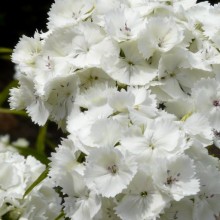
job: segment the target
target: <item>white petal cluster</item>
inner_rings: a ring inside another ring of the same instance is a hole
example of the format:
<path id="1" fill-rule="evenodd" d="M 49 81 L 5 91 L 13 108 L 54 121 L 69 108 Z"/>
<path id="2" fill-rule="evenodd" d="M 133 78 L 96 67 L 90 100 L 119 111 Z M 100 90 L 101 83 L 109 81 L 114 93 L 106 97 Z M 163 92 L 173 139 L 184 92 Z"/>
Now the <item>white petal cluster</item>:
<path id="1" fill-rule="evenodd" d="M 36 33 L 33 38 L 23 36 L 15 48 L 12 57 L 13 62 L 17 65 L 19 86 L 11 90 L 10 103 L 12 109 L 25 109 L 35 124 L 44 125 L 49 119 L 55 122 L 69 134 L 51 155 L 49 176 L 53 187 L 59 187 L 62 195 L 63 213 L 72 220 L 142 220 L 171 219 L 214 220 L 220 213 L 219 197 L 220 191 L 220 179 L 219 160 L 210 155 L 206 148 L 213 144 L 220 148 L 220 66 L 219 13 L 220 5 L 211 6 L 208 2 L 198 3 L 194 0 L 174 0 L 160 1 L 154 0 L 56 0 L 49 12 L 48 33 Z M 0 190 L 4 189 L 6 194 L 24 192 L 26 182 L 18 175 L 23 175 L 21 166 L 16 166 L 19 160 L 10 168 L 4 161 L 2 172 L 11 173 L 0 185 Z M 6 204 L 3 196 L 0 203 Z"/>
<path id="2" fill-rule="evenodd" d="M 25 158 L 16 152 L 6 151 L 0 153 L 0 163 L 1 167 L 0 174 L 0 217 L 3 219 L 9 219 L 16 220 L 18 219 L 27 220 L 31 219 L 36 220 L 40 219 L 47 220 L 56 218 L 59 214 L 61 210 L 61 199 L 55 191 L 52 186 L 52 182 L 47 178 L 31 191 L 28 195 L 24 196 L 27 189 L 29 188 L 45 169 L 45 165 L 42 164 L 33 157 L 29 156 Z"/>

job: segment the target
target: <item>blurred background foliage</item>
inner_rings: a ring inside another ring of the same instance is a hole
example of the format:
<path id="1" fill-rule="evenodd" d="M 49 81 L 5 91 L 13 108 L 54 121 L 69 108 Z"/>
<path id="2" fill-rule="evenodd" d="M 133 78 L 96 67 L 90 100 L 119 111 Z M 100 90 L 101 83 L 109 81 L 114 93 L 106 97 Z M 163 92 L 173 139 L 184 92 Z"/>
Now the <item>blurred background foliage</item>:
<path id="1" fill-rule="evenodd" d="M 63 136 L 61 131 L 57 129 L 56 125 L 52 123 L 49 123 L 46 128 L 40 128 L 31 122 L 30 118 L 20 115 L 15 112 L 12 115 L 3 110 L 9 108 L 7 100 L 8 96 L 8 91 L 11 86 L 15 86 L 17 82 L 13 82 L 14 66 L 10 60 L 11 52 L 19 40 L 22 35 L 32 36 L 36 30 L 41 31 L 47 31 L 46 24 L 49 10 L 54 0 L 7 0 L 0 6 L 0 49 L 0 73 L 0 136 L 9 133 L 12 140 L 23 137 L 28 139 L 33 147 L 32 149 L 37 149 L 38 153 L 42 154 L 49 153 L 59 142 L 61 137 Z M 220 0 L 210 0 L 209 2 L 212 4 L 220 2 Z"/>

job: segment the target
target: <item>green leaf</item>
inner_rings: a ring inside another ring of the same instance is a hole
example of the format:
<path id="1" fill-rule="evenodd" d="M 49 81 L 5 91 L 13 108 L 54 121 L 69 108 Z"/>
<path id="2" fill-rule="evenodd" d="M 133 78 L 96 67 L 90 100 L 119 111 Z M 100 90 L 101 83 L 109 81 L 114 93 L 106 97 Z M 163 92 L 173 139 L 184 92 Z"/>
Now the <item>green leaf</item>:
<path id="1" fill-rule="evenodd" d="M 26 196 L 40 183 L 47 177 L 49 170 L 49 168 L 46 168 L 44 172 L 30 185 L 26 191 L 23 196 L 23 200 L 25 197 Z"/>
<path id="2" fill-rule="evenodd" d="M 0 48 L 0 53 L 12 53 L 13 50 L 11 48 L 1 47 Z"/>
<path id="3" fill-rule="evenodd" d="M 59 220 L 63 218 L 65 215 L 63 211 L 55 218 L 55 220 Z"/>
<path id="4" fill-rule="evenodd" d="M 44 126 L 39 129 L 39 131 L 36 144 L 36 148 L 39 153 L 44 154 L 45 150 L 45 144 L 47 129 L 47 124 L 44 125 Z"/>
<path id="5" fill-rule="evenodd" d="M 4 89 L 0 94 L 0 106 L 2 106 L 2 105 L 6 100 L 8 98 L 9 92 L 10 89 L 17 86 L 18 85 L 18 81 L 17 80 L 13 80 L 15 81 L 10 82 Z"/>

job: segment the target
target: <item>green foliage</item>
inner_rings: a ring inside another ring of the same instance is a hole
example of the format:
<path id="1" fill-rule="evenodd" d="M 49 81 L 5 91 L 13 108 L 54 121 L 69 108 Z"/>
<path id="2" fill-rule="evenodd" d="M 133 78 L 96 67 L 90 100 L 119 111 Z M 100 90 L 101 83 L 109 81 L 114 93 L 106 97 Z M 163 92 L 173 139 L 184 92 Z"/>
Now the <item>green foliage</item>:
<path id="1" fill-rule="evenodd" d="M 49 168 L 46 168 L 44 172 L 33 182 L 34 183 L 29 186 L 31 187 L 28 187 L 28 188 L 24 194 L 23 198 L 25 198 L 25 196 L 26 196 L 40 183 L 47 177 L 49 170 Z"/>

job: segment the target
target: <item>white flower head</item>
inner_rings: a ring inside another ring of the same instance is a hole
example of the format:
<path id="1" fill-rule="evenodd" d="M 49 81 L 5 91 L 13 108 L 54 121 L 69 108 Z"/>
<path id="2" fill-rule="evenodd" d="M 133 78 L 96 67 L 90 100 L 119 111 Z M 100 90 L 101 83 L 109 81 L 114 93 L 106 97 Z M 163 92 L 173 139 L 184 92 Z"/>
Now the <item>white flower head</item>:
<path id="1" fill-rule="evenodd" d="M 199 192 L 200 188 L 199 180 L 196 178 L 195 174 L 195 167 L 192 160 L 188 157 L 183 155 L 176 158 L 168 159 L 170 160 L 163 158 L 158 158 L 154 167 L 153 168 L 153 173 L 157 174 L 152 176 L 154 177 L 153 178 L 155 183 L 158 187 L 159 190 L 164 193 L 171 197 L 173 199 L 177 201 L 178 201 L 187 196 L 191 195 L 195 195 Z"/>
<path id="2" fill-rule="evenodd" d="M 194 144 L 200 144 L 205 147 L 210 145 L 212 144 L 213 134 L 212 129 L 207 118 L 203 115 L 198 113 L 194 113 L 196 114 L 193 114 L 189 117 L 186 120 L 183 124 L 183 128 L 185 131 L 193 141 Z"/>
<path id="3" fill-rule="evenodd" d="M 192 89 L 192 98 L 194 99 L 195 105 L 195 111 L 201 113 L 201 114 L 205 114 L 209 121 L 212 128 L 218 130 L 220 130 L 220 89 L 218 81 L 214 79 L 201 79 L 200 81 L 196 83 Z"/>
<path id="4" fill-rule="evenodd" d="M 36 94 L 35 84 L 34 83 L 30 77 L 28 77 L 21 75 L 19 78 L 20 87 L 11 89 L 10 93 L 11 97 L 9 98 L 10 106 L 13 109 L 24 109 L 26 108 L 28 114 L 31 118 L 33 122 L 43 126 L 46 122 L 49 116 L 49 109 L 47 104 L 44 100 L 44 97 L 41 97 Z"/>
<path id="5" fill-rule="evenodd" d="M 122 138 L 121 143 L 125 149 L 141 158 L 146 162 L 149 158 L 153 159 L 158 157 L 162 155 L 168 157 L 166 158 L 171 158 L 178 155 L 182 154 L 189 146 L 186 140 L 185 135 L 175 123 L 169 118 L 158 118 L 149 122 L 145 130 L 143 135 L 125 136 L 127 137 Z"/>
<path id="6" fill-rule="evenodd" d="M 66 194 L 69 196 L 64 199 L 64 211 L 67 217 L 71 218 L 72 220 L 85 219 L 90 219 L 92 220 L 93 218 L 97 213 L 100 209 L 101 205 L 101 198 L 94 191 L 90 191 L 86 186 L 84 182 L 84 180 L 82 176 L 76 173 L 73 173 L 73 179 L 71 179 L 70 184 L 70 191 L 68 191 L 72 194 Z M 67 177 L 66 181 L 68 181 L 69 177 Z"/>
<path id="7" fill-rule="evenodd" d="M 54 4 L 53 4 L 49 13 L 48 23 L 48 27 L 49 29 L 53 29 L 67 26 L 71 26 L 76 24 L 89 17 L 91 14 L 94 8 L 93 1 L 89 0 L 74 0 L 76 1 L 68 0 L 63 0 L 65 1 L 60 0 L 56 0 Z"/>
<path id="8" fill-rule="evenodd" d="M 74 75 L 69 75 L 71 76 L 63 77 L 56 77 L 52 79 L 45 84 L 45 97 L 46 101 L 50 107 L 51 111 L 50 112 L 50 117 L 55 121 L 59 121 L 66 118 L 70 113 L 78 90 L 78 78 Z"/>
<path id="9" fill-rule="evenodd" d="M 171 203 L 170 207 L 164 210 L 164 214 L 162 214 L 158 220 L 173 220 L 177 219 L 180 220 L 193 219 L 192 217 L 193 203 L 190 199 L 186 198 L 187 199 L 183 199 L 177 202 L 175 201 Z"/>
<path id="10" fill-rule="evenodd" d="M 164 197 L 157 191 L 151 178 L 150 173 L 142 172 L 144 171 L 139 171 L 135 176 L 128 188 L 126 193 L 115 209 L 116 210 L 116 214 L 123 220 L 138 220 L 151 219 L 155 219 L 158 215 L 165 207 L 168 203 L 168 200 Z"/>
<path id="11" fill-rule="evenodd" d="M 117 121 L 110 118 L 106 118 L 108 119 L 102 119 L 98 120 L 92 125 L 91 130 L 91 139 L 92 139 L 94 144 L 95 144 L 99 147 L 110 147 L 115 146 L 115 144 L 119 142 L 120 139 L 123 132 L 122 130 L 122 126 Z"/>
<path id="12" fill-rule="evenodd" d="M 146 61 L 142 55 L 138 50 L 136 42 L 131 41 L 133 42 L 125 42 L 120 44 L 120 51 L 117 55 L 105 56 L 102 60 L 102 67 L 111 78 L 123 84 L 132 85 L 145 85 L 147 84 L 156 77 L 156 70 L 151 67 Z"/>
<path id="13" fill-rule="evenodd" d="M 143 28 L 144 26 L 144 21 L 136 11 L 130 8 L 118 8 L 120 9 L 113 10 L 109 12 L 105 15 L 105 28 L 111 37 L 115 39 L 115 40 L 119 42 L 136 39 Z"/>
<path id="14" fill-rule="evenodd" d="M 40 35 L 38 32 L 36 32 L 33 38 L 32 38 L 25 36 L 22 37 L 19 42 L 16 46 L 13 52 L 12 57 L 12 61 L 19 66 L 19 70 L 26 73 L 27 74 L 32 72 L 34 68 L 36 59 L 40 54 L 43 46 L 43 44 L 41 40 Z"/>
<path id="15" fill-rule="evenodd" d="M 182 31 L 174 21 L 172 17 L 168 18 L 169 17 L 154 17 L 149 20 L 149 21 L 146 26 L 146 29 L 143 31 L 141 36 L 138 41 L 138 47 L 140 51 L 144 56 L 147 59 L 152 56 L 155 51 L 159 51 L 163 53 L 169 51 L 174 47 L 181 43 L 183 39 L 183 33 Z"/>
<path id="16" fill-rule="evenodd" d="M 211 166 L 204 166 L 204 165 L 200 163 L 201 164 L 197 164 L 197 170 L 198 176 L 200 179 L 201 185 L 201 189 L 198 193 L 194 198 L 193 214 L 193 218 L 194 220 L 198 219 L 205 220 L 207 219 L 214 220 L 216 219 L 215 216 L 218 216 L 220 212 L 220 206 L 218 200 L 219 202 L 220 196 L 220 188 L 218 183 L 220 182 L 220 172 L 215 167 Z"/>
<path id="17" fill-rule="evenodd" d="M 110 148 L 99 148 L 92 151 L 88 157 L 87 162 L 85 173 L 85 177 L 86 183 L 91 190 L 96 190 L 98 193 L 107 198 L 115 196 L 124 190 L 130 182 L 134 176 L 137 170 L 137 165 L 135 161 L 128 155 L 123 155 L 118 149 Z"/>

